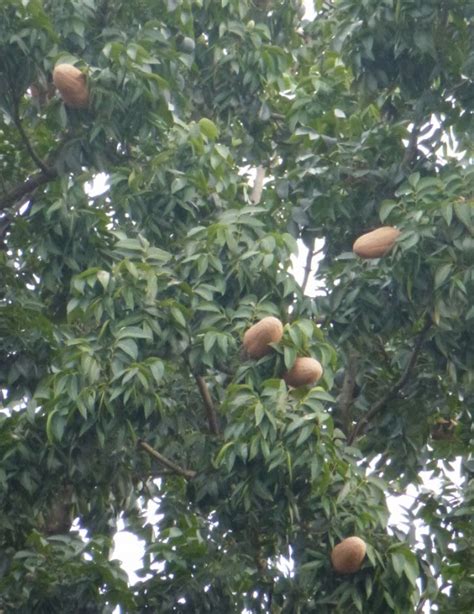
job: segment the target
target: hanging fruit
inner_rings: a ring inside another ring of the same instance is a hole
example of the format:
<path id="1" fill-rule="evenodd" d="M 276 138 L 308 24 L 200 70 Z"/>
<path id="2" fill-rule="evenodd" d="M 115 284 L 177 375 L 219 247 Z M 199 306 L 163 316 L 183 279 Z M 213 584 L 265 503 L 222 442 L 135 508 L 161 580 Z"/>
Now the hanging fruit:
<path id="1" fill-rule="evenodd" d="M 243 346 L 248 356 L 255 359 L 261 358 L 271 351 L 270 343 L 275 343 L 281 340 L 283 333 L 283 324 L 277 317 L 269 316 L 264 318 L 249 328 L 244 335 L 243 340 Z"/>
<path id="2" fill-rule="evenodd" d="M 59 64 L 54 68 L 53 75 L 53 81 L 61 96 L 66 105 L 76 108 L 83 108 L 87 107 L 89 100 L 89 92 L 87 87 L 85 74 L 75 67 L 68 64 Z"/>
<path id="3" fill-rule="evenodd" d="M 394 227 L 388 226 L 384 226 L 363 235 L 356 240 L 353 245 L 353 250 L 355 254 L 362 258 L 368 259 L 379 258 L 388 254 L 394 246 L 397 239 L 401 231 Z"/>
<path id="4" fill-rule="evenodd" d="M 323 373 L 322 365 L 316 359 L 309 357 L 297 357 L 292 368 L 283 375 L 283 378 L 287 384 L 294 387 L 298 387 L 315 384 L 321 377 Z"/>
<path id="5" fill-rule="evenodd" d="M 334 547 L 331 553 L 331 560 L 333 567 L 337 573 L 345 574 L 349 574 L 357 572 L 361 566 L 366 554 L 366 545 L 364 541 L 358 537 L 354 536 L 345 539 Z"/>

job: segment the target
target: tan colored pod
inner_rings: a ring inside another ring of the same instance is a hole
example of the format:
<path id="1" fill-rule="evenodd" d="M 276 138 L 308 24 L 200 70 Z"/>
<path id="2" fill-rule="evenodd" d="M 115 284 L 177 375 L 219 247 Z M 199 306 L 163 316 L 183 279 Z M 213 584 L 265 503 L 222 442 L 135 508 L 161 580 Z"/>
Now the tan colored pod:
<path id="1" fill-rule="evenodd" d="M 82 108 L 87 107 L 89 100 L 89 93 L 86 82 L 86 76 L 80 70 L 73 66 L 68 64 L 59 64 L 54 68 L 53 75 L 53 81 L 61 96 L 64 102 L 69 106 L 77 108 Z"/>
<path id="2" fill-rule="evenodd" d="M 342 574 L 349 574 L 357 572 L 361 566 L 366 554 L 366 545 L 364 541 L 358 537 L 353 536 L 345 539 L 334 547 L 331 553 L 331 561 L 335 571 Z"/>
<path id="3" fill-rule="evenodd" d="M 249 328 L 245 333 L 243 339 L 243 345 L 245 350 L 249 357 L 256 359 L 263 357 L 271 351 L 270 343 L 275 343 L 281 340 L 283 333 L 283 324 L 277 317 L 269 316 L 264 318 Z"/>
<path id="4" fill-rule="evenodd" d="M 295 387 L 299 387 L 316 383 L 321 377 L 323 373 L 322 365 L 316 359 L 309 357 L 297 357 L 292 368 L 282 376 L 283 378 L 288 385 Z"/>
<path id="5" fill-rule="evenodd" d="M 370 259 L 383 257 L 388 254 L 395 244 L 400 232 L 397 228 L 389 226 L 384 226 L 365 234 L 361 236 L 354 242 L 353 247 L 354 253 L 362 258 Z"/>

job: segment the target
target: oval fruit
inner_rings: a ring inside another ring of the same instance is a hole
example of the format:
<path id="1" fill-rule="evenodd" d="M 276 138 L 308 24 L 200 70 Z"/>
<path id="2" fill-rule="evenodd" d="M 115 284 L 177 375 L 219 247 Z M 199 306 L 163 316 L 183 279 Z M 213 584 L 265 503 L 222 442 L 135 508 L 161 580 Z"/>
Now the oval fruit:
<path id="1" fill-rule="evenodd" d="M 323 373 L 322 365 L 316 359 L 308 357 L 297 357 L 293 366 L 290 370 L 283 375 L 283 378 L 288 385 L 295 387 L 299 387 L 316 383 L 321 377 Z"/>
<path id="2" fill-rule="evenodd" d="M 64 102 L 71 107 L 80 108 L 87 107 L 89 99 L 89 94 L 86 82 L 86 77 L 80 70 L 73 66 L 68 64 L 59 64 L 54 68 L 53 75 L 53 81 L 61 96 Z"/>
<path id="3" fill-rule="evenodd" d="M 192 53 L 195 49 L 195 43 L 193 39 L 189 37 L 184 37 L 184 38 L 181 44 L 181 48 L 184 52 L 188 53 Z"/>
<path id="4" fill-rule="evenodd" d="M 271 316 L 264 318 L 249 328 L 244 335 L 243 340 L 243 345 L 245 350 L 249 357 L 257 359 L 263 357 L 271 351 L 270 343 L 275 343 L 281 340 L 283 333 L 283 324 L 278 318 Z"/>
<path id="5" fill-rule="evenodd" d="M 361 566 L 366 554 L 366 545 L 364 541 L 358 537 L 354 536 L 345 539 L 334 547 L 331 553 L 331 562 L 336 572 L 343 574 L 348 574 L 357 572 Z"/>
<path id="6" fill-rule="evenodd" d="M 362 258 L 370 259 L 383 257 L 391 251 L 401 231 L 394 227 L 388 226 L 384 226 L 361 236 L 354 242 L 353 247 L 354 253 Z"/>

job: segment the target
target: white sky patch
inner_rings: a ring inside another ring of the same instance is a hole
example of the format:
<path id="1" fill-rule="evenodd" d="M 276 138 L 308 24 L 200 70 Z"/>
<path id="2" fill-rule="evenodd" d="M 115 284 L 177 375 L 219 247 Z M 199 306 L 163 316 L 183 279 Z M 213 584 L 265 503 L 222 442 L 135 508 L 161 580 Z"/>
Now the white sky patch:
<path id="1" fill-rule="evenodd" d="M 305 0 L 304 4 L 305 8 L 305 10 L 304 19 L 311 20 L 315 18 L 316 14 L 313 0 Z"/>
<path id="2" fill-rule="evenodd" d="M 460 151 L 457 143 L 453 135 L 452 128 L 442 134 L 441 139 L 442 145 L 436 150 L 437 162 L 440 164 L 445 165 L 449 159 L 456 159 L 460 161 L 464 159 L 466 155 L 466 150 Z M 440 119 L 444 121 L 445 117 L 438 118 L 434 113 L 430 118 L 420 129 L 420 133 L 417 139 L 417 148 L 425 155 L 430 155 L 430 150 L 423 143 L 430 140 L 435 132 L 441 128 L 441 124 Z M 406 139 L 402 139 L 403 144 L 407 147 L 410 142 Z M 415 125 L 412 123 L 408 127 L 411 133 Z"/>
<path id="3" fill-rule="evenodd" d="M 136 584 L 141 579 L 134 573 L 142 567 L 142 560 L 145 549 L 145 544 L 143 540 L 139 540 L 133 533 L 123 530 L 119 530 L 114 537 L 114 549 L 110 559 L 117 559 L 121 562 L 121 566 L 126 572 L 128 576 L 130 585 Z"/>
<path id="4" fill-rule="evenodd" d="M 109 188 L 108 181 L 108 177 L 106 173 L 102 172 L 94 176 L 93 180 L 84 184 L 84 189 L 87 194 L 92 197 L 98 196 L 106 192 Z"/>
<path id="5" fill-rule="evenodd" d="M 309 275 L 305 290 L 305 296 L 314 297 L 321 293 L 322 284 L 316 280 L 316 275 L 319 264 L 324 255 L 324 254 L 320 251 L 324 244 L 324 240 L 316 240 L 315 245 L 314 254 L 311 261 L 311 271 Z M 304 283 L 305 271 L 309 250 L 301 239 L 297 240 L 298 250 L 298 254 L 291 257 L 292 265 L 290 272 L 294 277 L 300 286 Z"/>

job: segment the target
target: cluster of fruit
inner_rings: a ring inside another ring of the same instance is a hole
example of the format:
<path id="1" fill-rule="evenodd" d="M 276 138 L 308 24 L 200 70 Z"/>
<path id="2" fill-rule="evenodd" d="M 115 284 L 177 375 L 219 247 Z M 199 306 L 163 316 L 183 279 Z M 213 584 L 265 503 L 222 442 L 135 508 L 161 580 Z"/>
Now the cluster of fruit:
<path id="1" fill-rule="evenodd" d="M 397 228 L 389 226 L 384 226 L 363 235 L 356 240 L 353 245 L 353 250 L 355 254 L 362 258 L 367 259 L 379 258 L 387 255 L 393 248 L 400 232 Z M 345 539 L 334 547 L 331 553 L 331 562 L 336 572 L 343 574 L 348 574 L 357 572 L 360 568 L 366 555 L 366 544 L 362 539 L 356 536 L 352 536 Z"/>
<path id="2" fill-rule="evenodd" d="M 272 348 L 271 344 L 279 342 L 283 335 L 283 324 L 278 318 L 271 316 L 264 318 L 249 328 L 245 333 L 243 339 L 243 346 L 248 358 L 259 359 L 270 353 Z M 345 574 L 354 573 L 360 569 L 366 553 L 366 544 L 360 537 L 353 536 L 345 539 L 334 547 L 331 553 L 331 562 L 336 572 Z M 323 371 L 321 364 L 316 359 L 309 357 L 297 357 L 292 368 L 284 373 L 282 377 L 289 386 L 298 387 L 315 384 L 321 378 Z"/>
<path id="3" fill-rule="evenodd" d="M 259 359 L 271 352 L 271 344 L 279 342 L 283 335 L 283 323 L 277 318 L 269 315 L 252 326 L 245 333 L 243 339 L 243 346 L 248 358 Z M 401 232 L 396 227 L 385 226 L 360 236 L 354 243 L 353 248 L 354 253 L 362 258 L 368 259 L 379 258 L 389 254 Z M 316 359 L 309 357 L 297 357 L 292 368 L 282 375 L 287 384 L 293 387 L 298 387 L 316 383 L 322 377 L 323 369 L 321 365 Z"/>
<path id="4" fill-rule="evenodd" d="M 89 101 L 89 91 L 87 86 L 85 74 L 75 67 L 68 64 L 58 64 L 53 71 L 53 82 L 66 105 L 76 108 L 87 108 Z M 283 335 L 283 324 L 278 318 L 271 316 L 264 318 L 249 328 L 246 332 L 243 339 L 243 345 L 248 357 L 254 359 L 259 359 L 271 352 L 271 344 L 279 342 Z M 361 236 L 354 243 L 353 250 L 356 255 L 366 259 L 379 258 L 388 254 L 393 247 L 400 233 L 398 229 L 388 226 L 384 226 Z M 331 553 L 331 561 L 336 573 L 354 573 L 359 570 L 366 555 L 366 543 L 358 537 L 353 536 L 345 539 L 334 547 Z M 283 373 L 282 377 L 288 385 L 295 388 L 315 384 L 321 377 L 323 373 L 322 365 L 313 357 L 298 356 L 291 369 Z"/>
<path id="5" fill-rule="evenodd" d="M 271 343 L 278 343 L 281 339 L 283 335 L 283 324 L 277 317 L 269 316 L 264 318 L 249 328 L 246 332 L 243 339 L 243 346 L 248 358 L 259 359 L 271 352 Z M 297 357 L 292 368 L 283 374 L 283 378 L 289 386 L 298 387 L 314 384 L 321 378 L 323 371 L 321 364 L 315 359 L 310 357 Z"/>

